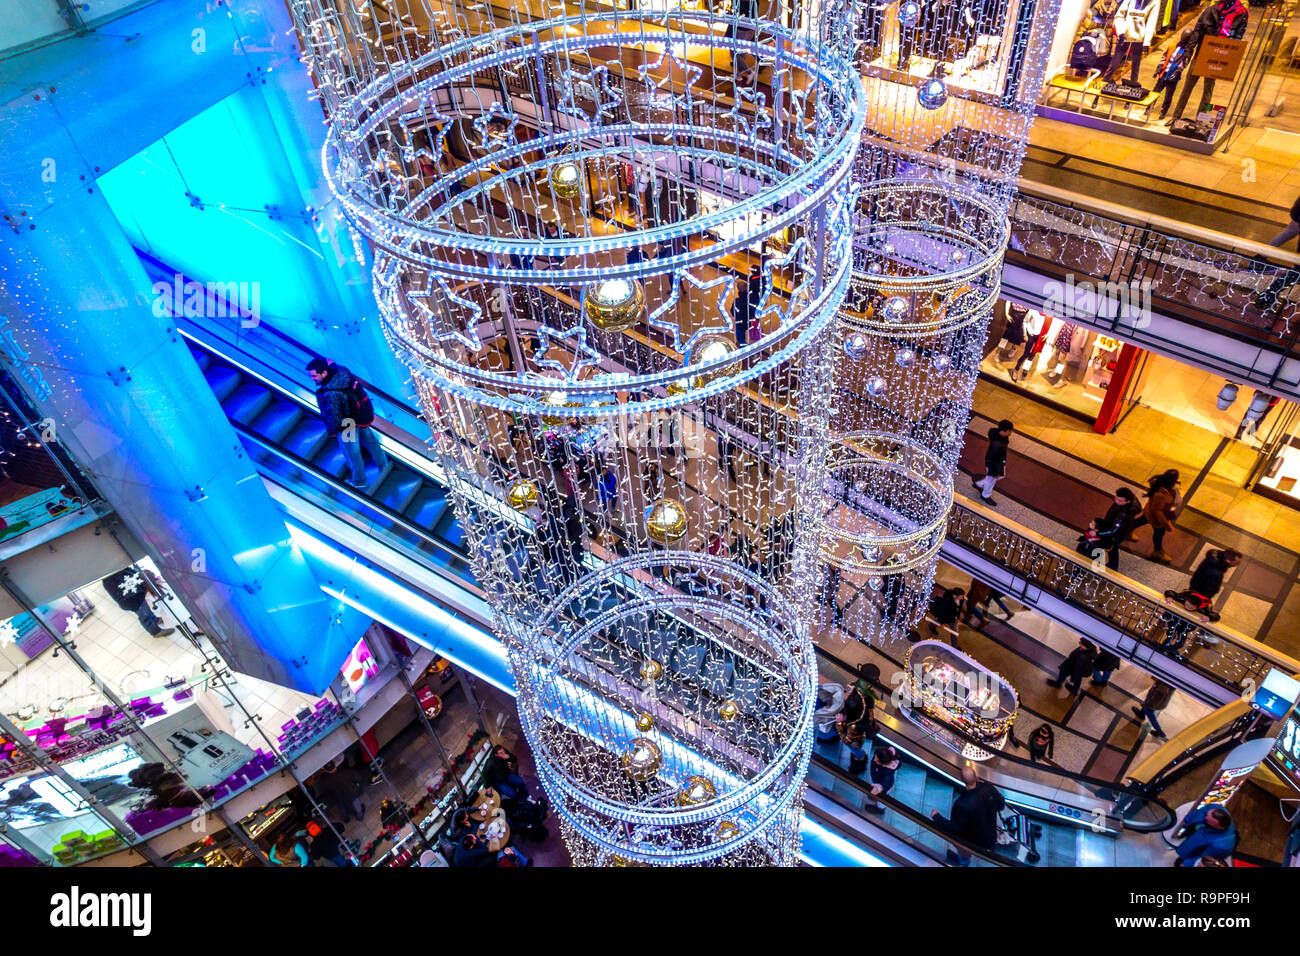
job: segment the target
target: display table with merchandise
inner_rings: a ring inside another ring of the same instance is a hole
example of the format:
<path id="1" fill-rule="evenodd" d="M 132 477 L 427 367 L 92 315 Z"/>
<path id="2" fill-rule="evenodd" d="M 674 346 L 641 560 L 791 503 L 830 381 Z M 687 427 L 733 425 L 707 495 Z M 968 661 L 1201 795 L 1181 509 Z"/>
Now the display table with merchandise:
<path id="1" fill-rule="evenodd" d="M 1006 745 L 1018 711 L 1018 695 L 1008 682 L 967 655 L 941 641 L 929 640 L 915 643 L 905 656 L 904 669 L 911 706 L 899 712 L 926 730 L 932 737 L 971 760 L 986 761 Z"/>

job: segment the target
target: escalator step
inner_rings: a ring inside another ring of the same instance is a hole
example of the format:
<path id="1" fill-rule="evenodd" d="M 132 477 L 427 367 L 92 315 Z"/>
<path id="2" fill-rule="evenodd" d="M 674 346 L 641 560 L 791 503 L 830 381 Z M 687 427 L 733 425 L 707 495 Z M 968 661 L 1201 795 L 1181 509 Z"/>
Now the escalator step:
<path id="1" fill-rule="evenodd" d="M 271 402 L 271 393 L 267 388 L 259 383 L 248 382 L 239 387 L 221 403 L 229 418 L 242 424 L 248 425 L 261 414 Z"/>
<path id="2" fill-rule="evenodd" d="M 417 526 L 431 530 L 448 509 L 448 505 L 442 489 L 426 484 L 404 511 L 407 517 L 411 519 Z"/>
<path id="3" fill-rule="evenodd" d="M 936 810 L 945 816 L 949 815 L 955 794 L 954 786 L 946 780 L 931 776 L 926 779 L 922 800 L 921 808 L 927 816 Z"/>
<path id="4" fill-rule="evenodd" d="M 204 372 L 204 376 L 217 399 L 223 403 L 236 390 L 243 380 L 243 375 L 239 371 L 228 365 L 214 363 Z"/>
<path id="5" fill-rule="evenodd" d="M 285 449 L 307 460 L 312 460 L 328 440 L 324 426 L 318 418 L 305 416 L 291 430 L 282 443 Z"/>
<path id="6" fill-rule="evenodd" d="M 378 501 L 390 509 L 402 514 L 425 484 L 421 476 L 405 468 L 393 467 L 374 495 Z"/>
<path id="7" fill-rule="evenodd" d="M 206 351 L 191 343 L 189 345 L 190 351 L 196 363 L 201 371 L 206 371 L 212 363 L 211 355 Z"/>
<path id="8" fill-rule="evenodd" d="M 465 537 L 464 529 L 455 517 L 454 512 L 449 509 L 438 526 L 435 530 L 436 535 L 449 543 L 454 547 L 459 549 L 464 547 Z"/>
<path id="9" fill-rule="evenodd" d="M 269 406 L 249 424 L 252 429 L 267 440 L 279 445 L 304 416 L 302 409 L 290 402 L 279 399 L 273 399 Z"/>

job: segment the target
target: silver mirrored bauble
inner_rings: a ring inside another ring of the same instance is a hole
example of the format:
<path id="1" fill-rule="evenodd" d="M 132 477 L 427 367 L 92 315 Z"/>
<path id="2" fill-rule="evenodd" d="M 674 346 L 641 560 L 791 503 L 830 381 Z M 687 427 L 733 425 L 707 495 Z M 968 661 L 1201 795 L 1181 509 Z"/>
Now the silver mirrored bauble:
<path id="1" fill-rule="evenodd" d="M 867 578 L 867 586 L 873 591 L 880 591 L 883 586 L 883 579 L 878 576 L 871 576 Z"/>
<path id="2" fill-rule="evenodd" d="M 867 267 L 867 274 L 874 276 L 882 275 L 883 269 L 880 263 L 872 261 Z"/>
<path id="3" fill-rule="evenodd" d="M 898 366 L 902 368 L 908 368 L 915 364 L 917 354 L 912 348 L 904 348 L 897 351 L 895 356 L 895 360 Z"/>
<path id="4" fill-rule="evenodd" d="M 941 353 L 934 356 L 932 362 L 934 369 L 940 372 L 944 372 L 950 369 L 952 365 L 952 360 L 950 356 L 944 353 Z"/>
<path id="5" fill-rule="evenodd" d="M 882 377 L 876 376 L 869 379 L 866 384 L 866 388 L 869 394 L 873 396 L 878 396 L 884 393 L 887 387 L 887 381 Z"/>
<path id="6" fill-rule="evenodd" d="M 957 249 L 950 254 L 950 260 L 954 263 L 960 263 L 966 260 L 966 254 L 963 250 Z"/>
<path id="7" fill-rule="evenodd" d="M 899 5 L 898 18 L 900 25 L 904 27 L 914 27 L 918 22 L 921 11 L 920 3 L 915 0 L 903 0 Z"/>
<path id="8" fill-rule="evenodd" d="M 846 337 L 843 344 L 845 354 L 851 359 L 857 360 L 862 358 L 867 354 L 869 347 L 869 342 L 866 336 L 859 332 L 851 332 Z"/>
<path id="9" fill-rule="evenodd" d="M 891 242 L 887 242 L 881 245 L 881 251 L 882 255 L 889 257 L 894 255 L 896 251 L 895 247 Z"/>
<path id="10" fill-rule="evenodd" d="M 906 298 L 899 296 L 891 296 L 885 302 L 883 307 L 884 315 L 888 321 L 896 323 L 901 322 L 907 316 L 909 309 L 909 303 Z"/>
<path id="11" fill-rule="evenodd" d="M 918 101 L 922 107 L 928 110 L 938 109 L 945 103 L 948 97 L 948 92 L 945 84 L 941 78 L 933 77 L 924 80 L 918 88 Z"/>

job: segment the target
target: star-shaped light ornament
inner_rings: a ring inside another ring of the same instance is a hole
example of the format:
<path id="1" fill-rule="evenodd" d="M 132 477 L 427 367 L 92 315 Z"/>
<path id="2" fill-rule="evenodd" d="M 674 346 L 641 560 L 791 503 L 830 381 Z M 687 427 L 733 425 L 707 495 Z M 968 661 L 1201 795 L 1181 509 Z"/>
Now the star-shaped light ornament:
<path id="1" fill-rule="evenodd" d="M 624 96 L 620 90 L 610 85 L 608 68 L 599 66 L 585 73 L 570 69 L 564 71 L 560 78 L 561 95 L 556 106 L 557 111 L 588 121 L 593 125 L 600 125 L 614 117 L 614 110 L 624 102 Z M 595 113 L 590 115 L 585 108 L 576 104 L 579 96 L 595 104 Z"/>
<path id="2" fill-rule="evenodd" d="M 483 316 L 483 310 L 477 303 L 458 294 L 446 280 L 441 278 L 431 278 L 430 284 L 419 290 L 411 290 L 408 295 L 409 302 L 423 317 L 436 340 L 442 342 L 453 340 L 476 352 L 483 348 L 477 327 Z M 458 310 L 448 308 L 446 302 L 463 307 Z M 467 314 L 467 320 L 457 321 L 457 314 Z"/>
<path id="3" fill-rule="evenodd" d="M 65 622 L 64 635 L 70 638 L 75 637 L 79 632 L 81 623 L 83 619 L 79 614 L 74 614 Z"/>
<path id="4" fill-rule="evenodd" d="M 732 324 L 726 304 L 735 286 L 735 276 L 727 275 L 705 281 L 684 270 L 674 272 L 671 295 L 647 316 L 647 322 L 652 326 L 672 336 L 672 346 L 675 351 L 684 353 L 680 324 L 674 319 L 665 319 L 665 315 L 675 314 L 675 308 L 680 299 L 680 288 L 683 281 L 702 291 L 707 291 L 721 287 L 714 301 L 714 318 L 718 321 L 717 326 L 705 323 L 705 327 L 698 330 L 691 336 L 693 341 L 703 332 L 724 332 L 730 329 Z"/>
<path id="5" fill-rule="evenodd" d="M 760 317 L 775 311 L 779 316 L 782 329 L 799 317 L 801 309 L 799 303 L 810 304 L 816 287 L 817 273 L 816 265 L 811 254 L 811 247 L 807 236 L 801 236 L 790 248 L 784 256 L 770 260 L 765 271 L 763 294 L 755 314 Z M 783 307 L 776 299 L 775 281 L 778 272 L 789 265 L 794 267 L 794 283 Z"/>
<path id="6" fill-rule="evenodd" d="M 480 138 L 479 148 L 489 152 L 517 143 L 515 131 L 520 119 L 514 112 L 506 110 L 500 103 L 494 101 L 487 110 L 471 121 Z M 506 125 L 504 132 L 498 135 L 491 132 L 491 125 L 498 121 L 504 121 Z"/>
<path id="7" fill-rule="evenodd" d="M 758 89 L 750 90 L 738 84 L 735 88 L 735 104 L 725 115 L 731 119 L 737 132 L 747 137 L 755 138 L 760 130 L 772 128 L 772 111 L 766 107 L 767 95 Z M 746 104 L 750 104 L 753 109 L 746 109 Z"/>
<path id="8" fill-rule="evenodd" d="M 689 106 L 693 87 L 703 74 L 703 69 L 686 59 L 686 44 L 681 41 L 666 40 L 656 60 L 638 65 L 638 73 L 648 89 L 662 89 L 673 82 L 674 64 L 685 76 L 685 91 L 680 94 L 675 94 L 672 98 L 674 102 L 680 105 Z M 657 80 L 649 74 L 663 67 L 668 60 L 665 75 Z"/>
<path id="9" fill-rule="evenodd" d="M 6 647 L 15 643 L 19 639 L 19 634 L 11 619 L 0 622 L 0 647 Z"/>
<path id="10" fill-rule="evenodd" d="M 582 370 L 589 367 L 599 367 L 601 355 L 587 343 L 585 323 L 580 318 L 575 326 L 566 330 L 556 329 L 544 323 L 537 327 L 538 347 L 534 362 L 539 368 L 549 369 L 560 372 L 565 382 L 574 382 L 579 380 Z M 561 344 L 573 354 L 572 365 L 566 366 L 562 361 L 544 357 L 555 344 Z"/>

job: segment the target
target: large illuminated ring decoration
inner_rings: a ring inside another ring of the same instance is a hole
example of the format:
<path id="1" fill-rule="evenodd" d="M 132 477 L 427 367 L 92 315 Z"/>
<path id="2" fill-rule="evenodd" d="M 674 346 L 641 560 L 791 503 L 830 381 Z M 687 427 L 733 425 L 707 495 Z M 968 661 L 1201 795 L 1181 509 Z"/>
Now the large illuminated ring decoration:
<path id="1" fill-rule="evenodd" d="M 766 839 L 770 824 L 797 807 L 810 754 L 816 665 L 806 627 L 776 589 L 748 570 L 706 553 L 642 553 L 607 565 L 564 590 L 543 613 L 524 643 L 531 651 L 515 664 L 529 704 L 522 712 L 539 771 L 559 815 L 599 859 L 613 857 L 654 864 L 699 864 L 734 854 L 752 840 Z M 655 777 L 640 790 L 630 786 L 613 749 L 649 735 L 663 756 Z M 708 592 L 665 595 L 655 581 L 667 571 L 708 580 Z M 711 800 L 680 806 L 674 795 L 690 775 L 703 775 L 715 789 Z M 668 650 L 665 633 L 684 621 L 693 644 Z M 658 681 L 641 680 L 642 662 L 666 656 Z M 653 715 L 653 729 L 648 734 L 636 724 L 641 713 Z M 779 860 L 792 849 L 768 846 L 767 854 Z M 739 716 L 721 716 L 724 702 L 737 707 Z M 575 608 L 592 608 L 577 620 L 569 618 Z M 647 626 L 662 621 L 663 634 Z M 722 823 L 726 839 L 715 838 Z"/>

